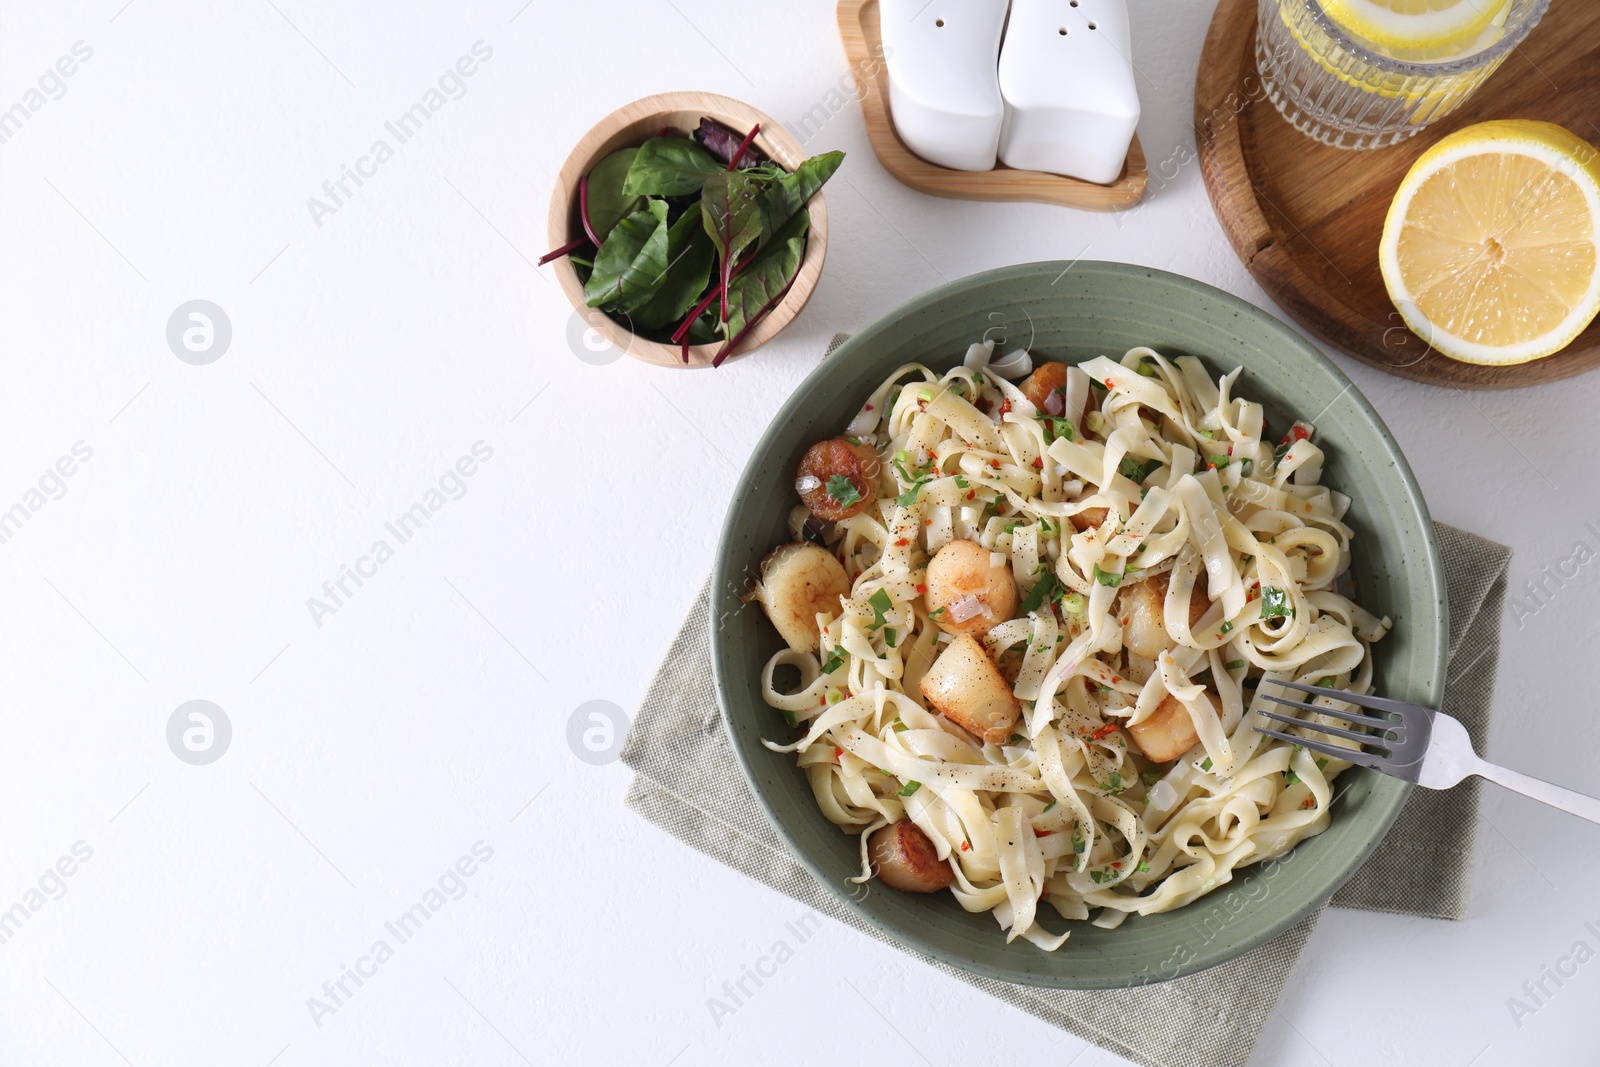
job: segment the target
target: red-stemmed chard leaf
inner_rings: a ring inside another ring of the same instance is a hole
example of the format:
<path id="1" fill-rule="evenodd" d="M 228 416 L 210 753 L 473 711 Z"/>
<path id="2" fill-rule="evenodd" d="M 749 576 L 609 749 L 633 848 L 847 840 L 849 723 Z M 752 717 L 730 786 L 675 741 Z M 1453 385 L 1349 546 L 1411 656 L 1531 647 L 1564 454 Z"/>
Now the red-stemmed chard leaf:
<path id="1" fill-rule="evenodd" d="M 589 241 L 599 247 L 602 243 L 602 238 L 598 237 L 590 220 L 589 211 L 589 197 L 588 192 L 589 180 L 587 175 L 580 178 L 579 188 L 580 198 L 579 211 L 581 223 Z"/>
<path id="2" fill-rule="evenodd" d="M 736 170 L 750 148 L 761 127 L 759 123 L 753 126 L 734 151 L 729 161 L 726 170 L 731 171 Z"/>
<path id="3" fill-rule="evenodd" d="M 587 238 L 579 238 L 555 249 L 542 256 L 538 262 L 539 267 L 552 261 L 566 256 L 590 243 Z"/>
<path id="4" fill-rule="evenodd" d="M 667 204 L 662 200 L 652 200 L 646 209 L 635 212 L 619 222 L 597 252 L 593 270 L 584 291 L 588 306 L 629 313 L 650 300 L 659 289 L 666 273 L 668 241 Z"/>
<path id="5" fill-rule="evenodd" d="M 751 259 L 749 269 L 731 282 L 727 292 L 728 313 L 725 317 L 727 341 L 712 362 L 717 367 L 735 348 L 757 322 L 783 299 L 798 273 L 806 245 L 809 226 L 808 212 L 796 216 Z"/>
<path id="6" fill-rule="evenodd" d="M 701 193 L 703 222 L 720 258 L 720 277 L 722 292 L 721 318 L 726 323 L 728 312 L 727 291 L 735 262 L 743 251 L 760 239 L 763 231 L 760 187 L 749 177 L 740 171 L 718 173 L 707 179 Z"/>

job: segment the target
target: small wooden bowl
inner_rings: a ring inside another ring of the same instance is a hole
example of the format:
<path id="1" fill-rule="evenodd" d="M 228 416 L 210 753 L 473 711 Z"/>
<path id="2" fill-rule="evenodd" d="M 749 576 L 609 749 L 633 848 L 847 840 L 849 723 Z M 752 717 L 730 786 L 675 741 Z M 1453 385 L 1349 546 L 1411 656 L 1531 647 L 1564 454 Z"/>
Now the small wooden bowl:
<path id="1" fill-rule="evenodd" d="M 779 123 L 751 106 L 726 96 L 692 91 L 659 94 L 632 102 L 601 120 L 577 144 L 561 169 L 551 198 L 548 222 L 550 248 L 560 247 L 584 233 L 578 215 L 578 184 L 601 159 L 623 147 L 636 146 L 665 128 L 687 137 L 707 116 L 743 134 L 759 123 L 761 129 L 754 142 L 768 157 L 791 171 L 809 156 Z M 625 354 L 656 365 L 675 368 L 708 367 L 723 343 L 690 346 L 688 363 L 683 360 L 681 347 L 642 339 L 597 309 L 588 308 L 575 268 L 565 256 L 552 264 L 560 285 L 575 309 L 586 316 L 594 329 Z M 797 274 L 785 298 L 756 324 L 727 359 L 743 357 L 778 334 L 803 308 L 816 288 L 825 257 L 828 231 L 827 208 L 820 192 L 809 201 L 811 224 L 805 252 Z"/>

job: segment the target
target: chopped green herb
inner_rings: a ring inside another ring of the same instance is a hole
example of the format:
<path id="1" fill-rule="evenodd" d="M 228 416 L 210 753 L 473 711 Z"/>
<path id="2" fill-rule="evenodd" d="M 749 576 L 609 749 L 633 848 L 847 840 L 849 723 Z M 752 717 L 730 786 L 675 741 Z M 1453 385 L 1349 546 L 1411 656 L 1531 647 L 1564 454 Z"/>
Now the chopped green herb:
<path id="1" fill-rule="evenodd" d="M 910 488 L 896 498 L 897 505 L 904 507 L 910 507 L 916 502 L 921 488 L 932 478 L 920 478 L 913 483 Z"/>
<path id="2" fill-rule="evenodd" d="M 1043 809 L 1043 812 L 1047 812 L 1053 809 L 1057 805 L 1057 801 L 1053 800 Z"/>
<path id="3" fill-rule="evenodd" d="M 1148 862 L 1141 860 L 1136 867 L 1136 871 L 1142 873 L 1150 872 L 1151 868 Z"/>
<path id="4" fill-rule="evenodd" d="M 797 728 L 799 724 L 796 715 L 791 711 L 784 709 L 780 709 L 781 713 L 789 726 Z"/>
<path id="5" fill-rule="evenodd" d="M 1231 621 L 1224 621 L 1220 627 L 1219 632 L 1224 635 L 1232 632 L 1233 628 Z"/>
<path id="6" fill-rule="evenodd" d="M 1163 777 L 1165 772 L 1158 766 L 1151 765 L 1145 768 L 1142 774 L 1142 780 L 1146 786 L 1152 785 Z"/>
<path id="7" fill-rule="evenodd" d="M 841 649 L 836 649 L 823 664 L 822 669 L 822 674 L 831 674 L 843 664 L 848 654 Z"/>
<path id="8" fill-rule="evenodd" d="M 832 475 L 825 484 L 827 493 L 840 507 L 848 507 L 860 501 L 861 496 L 850 479 L 842 475 Z"/>
<path id="9" fill-rule="evenodd" d="M 902 789 L 898 791 L 897 796 L 905 797 L 915 794 L 921 787 L 921 782 L 914 781 L 908 781 Z"/>
<path id="10" fill-rule="evenodd" d="M 1008 744 L 1013 745 L 1025 742 L 1027 739 L 1023 735 L 1016 733 L 1012 733 L 1008 739 Z"/>
<path id="11" fill-rule="evenodd" d="M 1147 363 L 1141 362 L 1136 366 L 1136 370 L 1139 375 L 1146 377 L 1156 377 L 1156 370 Z"/>
<path id="12" fill-rule="evenodd" d="M 1275 587 L 1263 587 L 1262 596 L 1261 619 L 1268 619 L 1294 616 L 1294 608 L 1287 590 Z"/>
<path id="13" fill-rule="evenodd" d="M 1301 780 L 1297 774 L 1291 770 L 1285 770 L 1284 775 L 1286 786 L 1292 786 L 1299 783 Z"/>
<path id="14" fill-rule="evenodd" d="M 1062 416 L 1040 415 L 1035 417 L 1042 423 L 1046 445 L 1053 444 L 1058 437 L 1070 441 L 1076 440 L 1076 432 L 1070 419 Z"/>
<path id="15" fill-rule="evenodd" d="M 936 617 L 942 614 L 948 609 L 942 606 L 929 612 L 930 618 Z"/>
<path id="16" fill-rule="evenodd" d="M 1136 484 L 1142 484 L 1156 470 L 1164 465 L 1162 460 L 1141 459 L 1131 456 L 1125 456 L 1118 465 L 1119 473 L 1128 478 Z"/>
<path id="17" fill-rule="evenodd" d="M 1317 681 L 1317 685 L 1324 687 L 1333 687 L 1334 683 L 1334 678 L 1331 676 L 1325 676 Z"/>
<path id="18" fill-rule="evenodd" d="M 969 487 L 969 483 L 962 475 L 955 475 L 955 482 L 958 488 L 964 489 Z"/>
<path id="19" fill-rule="evenodd" d="M 1126 787 L 1123 783 L 1120 772 L 1116 771 L 1112 771 L 1109 775 L 1108 781 L 1101 786 L 1102 790 L 1109 795 L 1116 795 L 1122 792 Z"/>
<path id="20" fill-rule="evenodd" d="M 892 649 L 897 647 L 898 636 L 896 630 L 891 627 L 885 627 L 883 631 L 887 647 Z"/>
<path id="21" fill-rule="evenodd" d="M 1254 460 L 1250 458 L 1246 458 L 1241 461 L 1241 478 L 1250 478 L 1253 474 Z"/>
<path id="22" fill-rule="evenodd" d="M 1315 763 L 1319 771 L 1325 770 L 1329 762 L 1329 757 L 1316 757 Z"/>
<path id="23" fill-rule="evenodd" d="M 1208 755 L 1199 768 L 1204 771 L 1210 771 L 1213 766 L 1212 760 Z"/>
<path id="24" fill-rule="evenodd" d="M 878 589 L 868 600 L 868 604 L 874 611 L 874 622 L 868 625 L 868 630 L 875 630 L 883 626 L 886 620 L 885 613 L 893 607 L 893 603 L 886 590 Z"/>
<path id="25" fill-rule="evenodd" d="M 1053 604 L 1060 601 L 1065 591 L 1057 576 L 1042 563 L 1036 572 L 1038 579 L 1023 601 L 1019 609 L 1019 614 L 1024 616 L 1039 610 L 1046 604 Z"/>
<path id="26" fill-rule="evenodd" d="M 904 732 L 910 729 L 901 718 L 897 717 L 893 722 L 893 729 L 897 732 Z"/>
<path id="27" fill-rule="evenodd" d="M 1230 457 L 1224 454 L 1210 454 L 1208 457 L 1209 461 L 1219 470 L 1226 468 L 1230 461 Z"/>
<path id="28" fill-rule="evenodd" d="M 1120 572 L 1103 572 L 1097 564 L 1093 564 L 1093 576 L 1100 585 L 1114 588 L 1120 586 L 1124 575 Z"/>
<path id="29" fill-rule="evenodd" d="M 1074 823 L 1072 842 L 1075 854 L 1082 854 L 1086 849 L 1086 842 L 1081 835 L 1079 827 Z"/>
<path id="30" fill-rule="evenodd" d="M 1235 660 L 1227 662 L 1226 669 L 1231 670 L 1240 669 L 1247 666 L 1246 660 Z"/>

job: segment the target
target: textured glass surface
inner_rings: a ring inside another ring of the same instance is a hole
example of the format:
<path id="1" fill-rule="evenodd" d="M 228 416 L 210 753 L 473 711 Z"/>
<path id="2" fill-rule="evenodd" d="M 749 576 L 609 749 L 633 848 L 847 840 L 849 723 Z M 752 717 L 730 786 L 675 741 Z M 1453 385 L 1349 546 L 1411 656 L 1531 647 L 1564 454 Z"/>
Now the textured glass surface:
<path id="1" fill-rule="evenodd" d="M 1395 60 L 1349 34 L 1332 21 L 1316 0 L 1260 0 L 1256 50 L 1257 65 L 1269 98 L 1291 124 L 1315 140 L 1342 148 L 1360 149 L 1386 146 L 1404 140 L 1455 109 L 1483 83 L 1542 18 L 1551 0 L 1514 0 L 1501 29 L 1469 55 L 1431 62 Z"/>

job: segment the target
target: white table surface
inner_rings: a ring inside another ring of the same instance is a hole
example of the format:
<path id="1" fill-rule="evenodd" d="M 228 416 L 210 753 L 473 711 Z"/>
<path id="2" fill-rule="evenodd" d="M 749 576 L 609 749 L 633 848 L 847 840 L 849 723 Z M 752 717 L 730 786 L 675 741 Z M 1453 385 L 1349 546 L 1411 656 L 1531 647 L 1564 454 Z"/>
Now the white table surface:
<path id="1" fill-rule="evenodd" d="M 787 930 L 806 910 L 691 851 L 622 807 L 626 768 L 581 762 L 566 742 L 569 715 L 592 699 L 633 710 L 711 563 L 725 499 L 762 428 L 829 339 L 946 280 L 1006 263 L 1085 256 L 1143 263 L 1203 279 L 1270 309 L 1215 223 L 1192 154 L 1191 91 L 1210 2 L 1131 0 L 1152 196 L 1125 219 L 1049 207 L 936 200 L 899 186 L 873 158 L 852 99 L 807 144 L 850 154 L 826 193 L 833 230 L 822 282 L 802 318 L 756 357 L 700 374 L 580 362 L 564 340 L 572 311 L 537 259 L 552 179 L 573 142 L 610 109 L 653 92 L 694 87 L 735 95 L 792 124 L 846 74 L 830 4 L 720 0 L 317 4 L 301 0 L 72 0 L 0 6 L 0 109 L 39 103 L 0 146 L 1 509 L 29 509 L 1 546 L 0 909 L 24 908 L 0 950 L 0 1061 L 7 1065 L 626 1064 L 995 1063 L 1124 1062 L 828 921 L 802 945 Z M 1258 1046 L 1256 1064 L 1591 1064 L 1600 981 L 1600 829 L 1490 788 L 1466 923 L 1331 911 L 1311 940 Z M 1437 517 L 1514 546 L 1513 592 L 1600 536 L 1599 378 L 1472 397 L 1411 384 L 1337 357 L 1400 438 Z M 1525 618 L 1508 613 L 1491 758 L 1595 790 L 1594 609 L 1600 566 L 1584 566 Z M 307 205 L 480 40 L 493 50 L 454 98 L 320 220 Z M 180 362 L 165 342 L 168 316 L 192 298 L 215 301 L 232 321 L 232 344 L 209 366 Z M 168 750 L 167 720 L 192 698 L 224 708 L 234 736 L 216 763 L 191 767 Z M 481 840 L 493 855 L 403 944 L 385 930 Z M 481 440 L 493 453 L 405 544 L 385 530 Z M 735 1013 L 715 1019 L 707 1002 L 784 939 L 795 954 Z M 318 624 L 306 603 L 382 538 L 395 552 Z M 382 938 L 394 951 L 329 1014 L 307 1005 Z M 1557 964 L 1575 973 L 1518 1019 L 1507 1002 Z M 27 94 L 79 40 L 93 53 L 36 99 Z M 59 482 L 46 473 L 79 442 L 93 454 Z M 58 881 L 47 873 L 75 847 L 93 854 Z"/>

